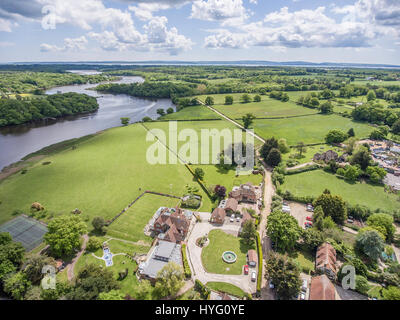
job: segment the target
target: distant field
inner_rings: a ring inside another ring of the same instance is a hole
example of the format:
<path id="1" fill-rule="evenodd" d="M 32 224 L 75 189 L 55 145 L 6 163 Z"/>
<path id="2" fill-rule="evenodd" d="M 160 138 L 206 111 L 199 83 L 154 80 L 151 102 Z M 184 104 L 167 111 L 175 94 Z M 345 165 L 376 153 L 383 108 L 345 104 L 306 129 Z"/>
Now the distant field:
<path id="1" fill-rule="evenodd" d="M 361 80 L 357 80 L 351 83 L 355 84 L 364 85 L 370 84 L 368 85 L 381 86 L 389 86 L 396 85 L 400 86 L 400 81 L 373 81 Z"/>
<path id="2" fill-rule="evenodd" d="M 324 138 L 329 131 L 333 129 L 339 129 L 346 132 L 351 128 L 354 128 L 356 136 L 359 138 L 367 137 L 374 128 L 364 123 L 356 122 L 349 119 L 336 115 L 322 115 L 319 114 L 315 115 L 293 118 L 283 119 L 266 119 L 255 120 L 253 126 L 255 130 L 255 133 L 266 139 L 273 136 L 277 138 L 286 138 L 289 145 L 294 145 L 301 141 L 307 144 L 320 143 L 325 143 Z"/>
<path id="3" fill-rule="evenodd" d="M 364 205 L 374 210 L 379 208 L 385 210 L 392 211 L 400 209 L 400 203 L 398 200 L 398 196 L 384 192 L 383 186 L 379 186 L 363 183 L 359 183 L 351 184 L 333 175 L 320 170 L 286 176 L 284 184 L 281 185 L 283 191 L 289 190 L 293 194 L 297 196 L 319 196 L 325 189 L 329 189 L 332 194 L 340 195 L 345 200 L 352 204 Z"/>
<path id="4" fill-rule="evenodd" d="M 306 108 L 296 105 L 293 101 L 286 102 L 282 102 L 278 100 L 269 98 L 268 96 L 261 96 L 261 102 L 252 102 L 244 104 L 239 101 L 242 94 L 231 94 L 234 98 L 234 105 L 224 105 L 226 95 L 213 95 L 215 103 L 214 108 L 231 118 L 240 118 L 247 113 L 251 113 L 258 118 L 271 117 L 275 117 L 303 115 L 314 114 L 318 113 L 318 110 Z M 199 99 L 204 102 L 206 96 L 200 96 Z M 252 97 L 255 95 L 249 95 Z"/>
<path id="5" fill-rule="evenodd" d="M 160 120 L 183 120 L 204 119 L 221 119 L 221 117 L 211 110 L 204 106 L 193 106 L 191 107 L 187 107 L 181 110 L 171 114 L 166 115 L 160 118 Z"/>

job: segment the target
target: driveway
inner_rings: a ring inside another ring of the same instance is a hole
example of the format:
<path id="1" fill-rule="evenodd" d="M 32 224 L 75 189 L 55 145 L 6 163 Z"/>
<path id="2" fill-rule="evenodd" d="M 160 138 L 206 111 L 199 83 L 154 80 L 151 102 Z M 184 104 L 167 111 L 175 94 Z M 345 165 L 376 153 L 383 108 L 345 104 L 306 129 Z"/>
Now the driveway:
<path id="1" fill-rule="evenodd" d="M 336 299 L 339 300 L 368 300 L 368 297 L 354 291 L 350 290 L 346 290 L 344 289 L 340 286 L 335 284 L 336 294 Z"/>
<path id="2" fill-rule="evenodd" d="M 298 222 L 300 227 L 304 229 L 305 229 L 305 225 L 304 225 L 307 216 L 311 216 L 312 218 L 313 213 L 306 210 L 306 205 L 299 203 L 293 202 L 289 202 L 290 210 L 291 208 L 291 213 L 290 213 Z"/>
<path id="3" fill-rule="evenodd" d="M 203 283 L 212 282 L 223 282 L 230 283 L 249 293 L 254 293 L 256 290 L 256 282 L 252 282 L 249 275 L 228 275 L 208 273 L 203 266 L 201 256 L 202 249 L 196 245 L 196 240 L 215 229 L 219 229 L 229 233 L 233 232 L 237 233 L 240 227 L 240 224 L 228 224 L 219 227 L 211 224 L 205 220 L 204 213 L 202 216 L 202 222 L 196 223 L 187 241 L 187 254 L 194 278 L 199 280 Z"/>

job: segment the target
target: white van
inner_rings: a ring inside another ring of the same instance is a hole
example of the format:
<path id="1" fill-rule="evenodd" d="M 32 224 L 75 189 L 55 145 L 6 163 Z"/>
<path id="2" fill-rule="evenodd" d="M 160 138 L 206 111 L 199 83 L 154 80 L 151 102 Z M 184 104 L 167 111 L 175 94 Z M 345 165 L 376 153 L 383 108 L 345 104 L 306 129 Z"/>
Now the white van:
<path id="1" fill-rule="evenodd" d="M 256 280 L 256 273 L 254 270 L 251 274 L 251 281 L 255 282 Z"/>

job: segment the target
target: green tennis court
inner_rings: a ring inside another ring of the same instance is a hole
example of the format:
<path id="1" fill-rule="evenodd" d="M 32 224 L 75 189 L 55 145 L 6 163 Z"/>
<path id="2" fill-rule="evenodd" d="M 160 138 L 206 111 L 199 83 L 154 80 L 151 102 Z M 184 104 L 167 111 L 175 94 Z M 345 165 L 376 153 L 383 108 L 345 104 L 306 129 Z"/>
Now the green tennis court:
<path id="1" fill-rule="evenodd" d="M 9 232 L 15 242 L 20 242 L 27 251 L 31 250 L 38 246 L 43 240 L 43 235 L 47 232 L 47 228 L 45 225 L 34 219 L 21 215 L 10 221 L 0 226 L 0 232 Z"/>

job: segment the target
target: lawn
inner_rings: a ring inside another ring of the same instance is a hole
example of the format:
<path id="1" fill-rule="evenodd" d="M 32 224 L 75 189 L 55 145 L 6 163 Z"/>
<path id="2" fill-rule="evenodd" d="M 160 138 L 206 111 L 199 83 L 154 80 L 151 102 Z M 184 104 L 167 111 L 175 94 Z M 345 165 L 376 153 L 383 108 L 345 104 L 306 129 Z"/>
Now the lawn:
<path id="1" fill-rule="evenodd" d="M 399 197 L 385 192 L 383 186 L 367 184 L 358 182 L 354 184 L 349 183 L 329 173 L 327 173 L 321 170 L 317 170 L 298 174 L 286 176 L 284 184 L 281 187 L 283 192 L 288 190 L 293 194 L 297 196 L 311 196 L 318 197 L 325 189 L 329 189 L 331 193 L 342 196 L 344 200 L 354 205 L 355 204 L 364 205 L 373 210 L 380 209 L 391 211 L 400 209 Z"/>
<path id="2" fill-rule="evenodd" d="M 12 218 L 12 213 L 17 209 L 27 212 L 33 202 L 38 201 L 50 212 L 58 214 L 67 214 L 76 208 L 82 211 L 82 216 L 89 224 L 94 216 L 101 216 L 108 220 L 117 214 L 145 190 L 149 190 L 173 194 L 179 196 L 183 195 L 185 191 L 185 185 L 192 182 L 193 177 L 183 164 L 149 164 L 146 158 L 147 148 L 155 142 L 146 140 L 146 130 L 139 124 L 129 126 L 111 129 L 77 145 L 76 149 L 70 148 L 54 155 L 49 156 L 41 161 L 51 161 L 51 164 L 45 166 L 38 163 L 34 166 L 24 175 L 16 174 L 4 180 L 0 184 L 0 224 Z M 162 128 L 167 129 L 167 123 L 158 123 Z M 170 185 L 173 184 L 172 191 Z"/>
<path id="3" fill-rule="evenodd" d="M 160 118 L 159 120 L 191 120 L 196 119 L 194 120 L 201 119 L 221 119 L 221 117 L 214 112 L 207 108 L 207 107 L 200 105 L 201 106 L 197 106 L 187 107 L 181 110 L 171 114 L 168 114 Z"/>
<path id="4" fill-rule="evenodd" d="M 203 169 L 204 173 L 205 173 L 204 177 L 204 181 L 207 186 L 215 185 L 219 184 L 225 186 L 228 192 L 232 190 L 233 186 L 239 186 L 248 182 L 252 183 L 254 185 L 259 185 L 262 181 L 263 176 L 259 174 L 255 175 L 254 174 L 246 175 L 240 175 L 236 178 L 236 170 L 226 170 L 222 169 L 217 166 L 213 165 L 197 165 L 191 167 L 194 169 L 199 168 Z"/>
<path id="5" fill-rule="evenodd" d="M 314 257 L 311 251 L 307 250 L 303 248 L 303 249 L 297 251 L 291 254 L 290 255 L 290 256 L 299 266 L 302 271 L 303 272 L 307 274 L 314 270 Z"/>
<path id="6" fill-rule="evenodd" d="M 337 129 L 347 132 L 351 128 L 355 129 L 356 138 L 366 138 L 373 129 L 373 127 L 366 124 L 365 123 L 355 122 L 347 118 L 336 115 L 323 115 L 317 114 L 315 115 L 284 119 L 256 119 L 253 125 L 255 133 L 266 139 L 267 139 L 273 136 L 278 139 L 281 138 L 286 138 L 289 145 L 295 145 L 301 141 L 307 144 L 324 143 L 325 137 L 330 130 Z"/>
<path id="7" fill-rule="evenodd" d="M 243 290 L 236 286 L 229 283 L 221 282 L 207 282 L 206 285 L 207 286 L 214 291 L 226 293 L 237 297 L 242 298 L 246 296 L 246 294 Z"/>
<path id="8" fill-rule="evenodd" d="M 210 244 L 202 250 L 202 263 L 207 272 L 211 273 L 222 274 L 240 275 L 243 271 L 243 266 L 247 264 L 247 260 L 246 256 L 249 249 L 254 249 L 254 246 L 249 246 L 243 243 L 240 238 L 234 236 L 226 233 L 220 230 L 212 230 L 209 235 Z M 231 264 L 225 263 L 222 259 L 222 254 L 226 251 L 233 251 L 237 256 L 237 261 Z"/>
<path id="9" fill-rule="evenodd" d="M 307 152 L 303 153 L 302 158 L 298 158 L 298 153 L 297 149 L 293 148 L 291 148 L 289 153 L 285 154 L 282 155 L 282 159 L 286 161 L 291 159 L 299 162 L 299 164 L 307 163 L 312 161 L 315 154 L 318 153 L 323 153 L 329 150 L 333 150 L 339 154 L 339 156 L 343 153 L 343 149 L 337 147 L 333 147 L 329 145 L 325 144 L 320 144 L 322 145 L 308 146 L 305 151 Z"/>
<path id="10" fill-rule="evenodd" d="M 118 255 L 113 257 L 113 266 L 109 267 L 105 267 L 105 262 L 94 257 L 91 252 L 85 252 L 76 263 L 74 271 L 76 276 L 85 265 L 93 263 L 113 272 L 116 279 L 118 279 L 118 272 L 123 271 L 128 267 L 128 276 L 121 281 L 118 281 L 121 287 L 121 291 L 125 294 L 128 294 L 135 298 L 136 291 L 139 283 L 136 277 L 133 273 L 137 266 L 136 262 L 124 255 Z M 109 240 L 108 243 L 111 253 L 115 254 L 120 253 L 128 253 L 133 255 L 135 253 L 141 254 L 148 253 L 149 247 L 143 246 L 139 246 L 116 240 Z M 102 257 L 103 253 L 102 248 L 93 253 L 98 257 Z M 102 237 L 102 242 L 108 239 L 106 238 Z"/>
<path id="11" fill-rule="evenodd" d="M 157 210 L 161 207 L 174 207 L 178 205 L 180 201 L 177 199 L 165 197 L 150 194 L 146 194 L 141 198 L 108 227 L 107 235 L 114 237 L 136 242 L 140 240 L 150 244 L 153 239 L 145 235 L 143 231 L 145 226 Z"/>

